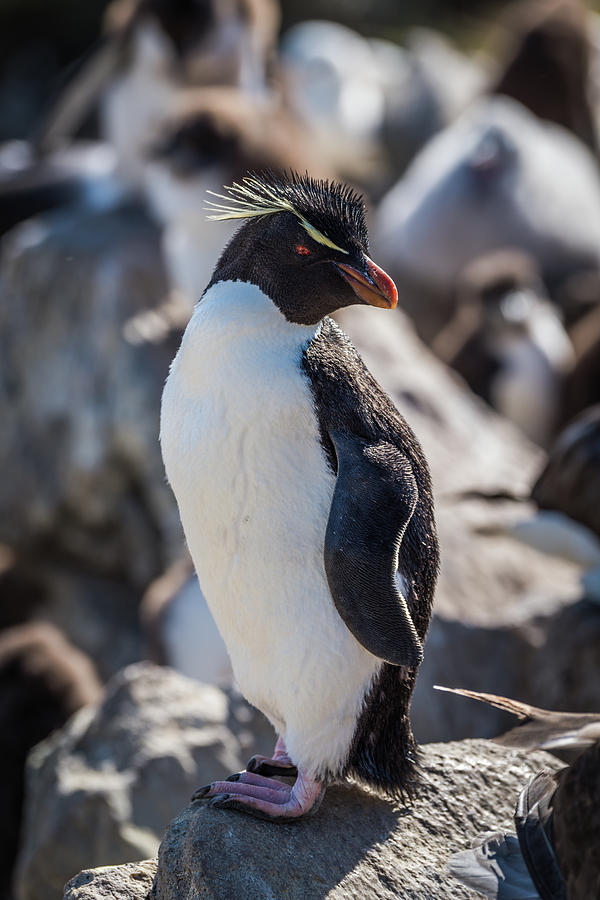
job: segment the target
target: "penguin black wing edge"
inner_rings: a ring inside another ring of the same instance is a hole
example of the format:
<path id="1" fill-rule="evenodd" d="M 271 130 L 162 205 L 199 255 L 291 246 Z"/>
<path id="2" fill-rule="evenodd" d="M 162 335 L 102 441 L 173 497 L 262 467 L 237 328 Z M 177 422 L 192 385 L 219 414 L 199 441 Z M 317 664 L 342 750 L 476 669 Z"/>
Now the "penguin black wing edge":
<path id="1" fill-rule="evenodd" d="M 418 501 L 417 483 L 409 460 L 397 447 L 387 441 L 367 442 L 351 434 L 331 430 L 329 434 L 337 456 L 337 476 L 325 538 L 325 567 L 330 591 L 338 613 L 358 642 L 376 657 L 397 666 L 418 666 L 423 659 L 423 648 L 405 598 L 398 588 L 396 576 L 399 547 Z"/>

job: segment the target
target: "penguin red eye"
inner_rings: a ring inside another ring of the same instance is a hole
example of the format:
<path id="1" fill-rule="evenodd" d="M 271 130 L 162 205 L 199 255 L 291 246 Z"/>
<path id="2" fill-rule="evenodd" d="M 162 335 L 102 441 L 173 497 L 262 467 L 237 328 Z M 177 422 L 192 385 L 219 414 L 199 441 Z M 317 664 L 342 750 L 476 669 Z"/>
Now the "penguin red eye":
<path id="1" fill-rule="evenodd" d="M 303 245 L 298 245 L 295 247 L 295 251 L 298 255 L 302 256 L 306 256 L 310 255 L 311 252 L 309 248 Z"/>

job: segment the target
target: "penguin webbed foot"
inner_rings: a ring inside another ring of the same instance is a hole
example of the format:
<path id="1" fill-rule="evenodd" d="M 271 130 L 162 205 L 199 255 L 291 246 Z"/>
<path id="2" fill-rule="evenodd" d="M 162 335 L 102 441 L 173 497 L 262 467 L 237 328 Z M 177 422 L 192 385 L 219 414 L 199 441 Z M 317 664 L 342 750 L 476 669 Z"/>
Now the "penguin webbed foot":
<path id="1" fill-rule="evenodd" d="M 292 785 L 248 771 L 241 772 L 224 781 L 218 781 L 198 789 L 192 797 L 192 801 L 203 799 L 211 800 L 208 805 L 216 808 L 235 810 L 270 822 L 289 822 L 313 815 L 318 810 L 325 791 L 325 786 L 309 777 L 300 770 L 297 779 Z"/>

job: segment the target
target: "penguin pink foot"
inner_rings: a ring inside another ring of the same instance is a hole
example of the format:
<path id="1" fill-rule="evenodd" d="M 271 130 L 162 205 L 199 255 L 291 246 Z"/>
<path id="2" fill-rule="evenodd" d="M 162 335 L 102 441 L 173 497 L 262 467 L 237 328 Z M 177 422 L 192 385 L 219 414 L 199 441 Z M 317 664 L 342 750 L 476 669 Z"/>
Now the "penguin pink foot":
<path id="1" fill-rule="evenodd" d="M 246 770 L 262 776 L 271 777 L 276 776 L 295 777 L 299 774 L 297 768 L 292 761 L 287 751 L 283 738 L 278 737 L 272 758 L 267 757 L 260 755 L 255 755 L 251 757 L 246 766 Z"/>
<path id="2" fill-rule="evenodd" d="M 325 792 L 325 786 L 300 770 L 293 786 L 247 771 L 231 776 L 227 781 L 218 781 L 200 788 L 193 795 L 192 800 L 213 798 L 209 805 L 222 809 L 232 809 L 272 822 L 288 822 L 312 815 L 318 810 Z"/>

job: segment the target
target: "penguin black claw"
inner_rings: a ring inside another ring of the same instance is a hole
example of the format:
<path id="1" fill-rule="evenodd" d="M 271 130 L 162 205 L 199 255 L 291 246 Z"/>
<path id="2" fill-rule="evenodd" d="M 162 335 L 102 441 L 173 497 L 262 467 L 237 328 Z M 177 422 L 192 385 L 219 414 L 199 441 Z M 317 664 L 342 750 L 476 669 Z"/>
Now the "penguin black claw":
<path id="1" fill-rule="evenodd" d="M 253 756 L 248 761 L 245 770 L 265 777 L 298 777 L 298 768 L 294 764 L 279 763 L 272 760 L 262 758 L 257 756 Z"/>
<path id="2" fill-rule="evenodd" d="M 277 777 L 298 777 L 298 770 L 296 766 L 285 766 L 271 765 L 267 763 L 260 763 L 255 768 L 247 770 L 268 778 Z"/>
<path id="3" fill-rule="evenodd" d="M 190 800 L 191 803 L 195 802 L 202 799 L 206 797 L 210 790 L 212 786 L 210 783 L 199 788 L 191 795 Z"/>

